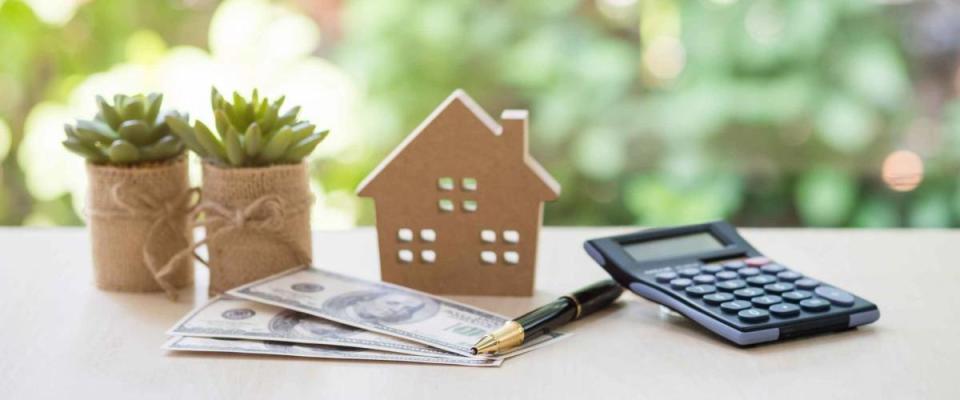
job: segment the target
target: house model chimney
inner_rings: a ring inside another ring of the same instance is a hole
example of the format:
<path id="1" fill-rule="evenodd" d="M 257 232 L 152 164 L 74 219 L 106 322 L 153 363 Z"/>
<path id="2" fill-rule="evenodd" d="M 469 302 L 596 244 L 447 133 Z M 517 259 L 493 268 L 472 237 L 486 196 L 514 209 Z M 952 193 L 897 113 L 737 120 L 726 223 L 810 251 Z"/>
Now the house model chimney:
<path id="1" fill-rule="evenodd" d="M 512 110 L 508 109 L 501 112 L 501 136 L 506 142 L 507 147 L 521 152 L 521 155 L 526 155 L 528 152 L 528 116 L 529 114 L 527 110 Z"/>

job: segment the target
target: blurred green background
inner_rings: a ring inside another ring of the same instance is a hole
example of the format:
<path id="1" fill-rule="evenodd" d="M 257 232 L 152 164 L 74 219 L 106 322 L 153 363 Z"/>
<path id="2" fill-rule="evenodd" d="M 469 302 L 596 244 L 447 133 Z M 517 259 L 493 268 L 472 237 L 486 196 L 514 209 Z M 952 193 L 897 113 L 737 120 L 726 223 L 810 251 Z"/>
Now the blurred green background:
<path id="1" fill-rule="evenodd" d="M 960 68 L 960 6 L 953 2 L 874 0 L 531 0 L 516 1 L 414 0 L 225 0 L 0 0 L 0 225 L 82 225 L 85 182 L 82 160 L 61 148 L 63 123 L 95 114 L 94 95 L 157 90 L 166 94 L 165 103 L 209 122 L 208 95 L 211 84 L 224 91 L 259 89 L 269 95 L 287 94 L 287 104 L 303 104 L 305 117 L 334 131 L 311 158 L 317 204 L 313 214 L 315 228 L 339 228 L 373 223 L 372 203 L 353 196 L 355 185 L 454 88 L 463 87 L 494 116 L 506 107 L 531 110 L 531 151 L 564 186 L 562 198 L 546 206 L 547 225 L 664 225 L 724 218 L 749 226 L 947 227 L 960 225 Z"/>

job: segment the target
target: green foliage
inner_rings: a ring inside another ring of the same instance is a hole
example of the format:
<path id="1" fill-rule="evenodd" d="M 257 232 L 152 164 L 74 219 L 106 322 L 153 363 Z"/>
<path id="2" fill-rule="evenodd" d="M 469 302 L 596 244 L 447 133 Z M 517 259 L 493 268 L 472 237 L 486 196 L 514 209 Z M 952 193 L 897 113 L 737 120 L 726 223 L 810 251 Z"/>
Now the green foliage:
<path id="1" fill-rule="evenodd" d="M 234 91 L 232 103 L 228 102 L 214 87 L 211 94 L 211 101 L 215 119 L 216 134 L 203 123 L 196 120 L 192 128 L 184 121 L 174 118 L 167 121 L 172 129 L 190 149 L 209 162 L 234 167 L 248 167 L 278 164 L 293 164 L 301 162 L 328 135 L 329 130 L 315 131 L 315 125 L 303 120 L 298 120 L 299 105 L 281 113 L 284 97 L 271 102 L 267 97 L 261 98 L 256 89 L 248 100 Z"/>
<path id="2" fill-rule="evenodd" d="M 189 118 L 174 111 L 169 112 L 164 116 L 160 115 L 163 98 L 160 94 L 153 93 L 148 95 L 139 94 L 134 96 L 120 95 L 114 96 L 112 104 L 101 96 L 97 96 L 98 112 L 93 120 L 78 120 L 75 125 L 65 125 L 66 139 L 62 143 L 68 149 L 82 156 L 91 162 L 101 164 L 133 164 L 172 159 L 183 153 L 184 147 L 179 138 L 171 133 L 168 120 L 183 124 Z"/>

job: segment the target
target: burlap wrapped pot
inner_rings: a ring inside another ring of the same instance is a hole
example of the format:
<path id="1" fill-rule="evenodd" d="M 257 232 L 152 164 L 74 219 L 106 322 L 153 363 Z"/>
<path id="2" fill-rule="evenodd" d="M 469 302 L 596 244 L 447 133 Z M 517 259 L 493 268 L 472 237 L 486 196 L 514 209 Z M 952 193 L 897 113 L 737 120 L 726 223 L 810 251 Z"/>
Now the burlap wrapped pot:
<path id="1" fill-rule="evenodd" d="M 310 220 L 310 208 L 313 198 L 309 190 L 306 163 L 263 167 L 227 168 L 204 162 L 203 167 L 203 200 L 198 210 L 203 211 L 210 270 L 210 294 L 219 294 L 238 286 L 298 266 L 309 264 L 312 258 Z"/>
<path id="2" fill-rule="evenodd" d="M 89 195 L 87 210 L 89 221 L 96 286 L 105 290 L 129 292 L 151 292 L 164 290 L 173 298 L 177 289 L 192 283 L 193 271 L 190 258 L 167 265 L 167 271 L 160 271 L 172 256 L 192 243 L 192 231 L 187 221 L 194 195 L 189 186 L 185 156 L 169 161 L 133 166 L 115 166 L 87 163 Z"/>

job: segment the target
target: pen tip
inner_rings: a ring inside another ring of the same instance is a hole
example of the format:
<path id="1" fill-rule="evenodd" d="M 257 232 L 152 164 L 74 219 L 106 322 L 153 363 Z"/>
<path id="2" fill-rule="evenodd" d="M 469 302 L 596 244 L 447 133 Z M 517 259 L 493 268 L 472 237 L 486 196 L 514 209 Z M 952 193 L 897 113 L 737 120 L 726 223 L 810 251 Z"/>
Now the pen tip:
<path id="1" fill-rule="evenodd" d="M 472 347 L 470 351 L 472 355 L 477 355 L 478 353 L 477 349 Z"/>

